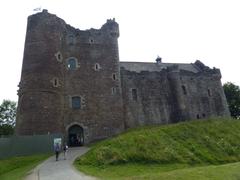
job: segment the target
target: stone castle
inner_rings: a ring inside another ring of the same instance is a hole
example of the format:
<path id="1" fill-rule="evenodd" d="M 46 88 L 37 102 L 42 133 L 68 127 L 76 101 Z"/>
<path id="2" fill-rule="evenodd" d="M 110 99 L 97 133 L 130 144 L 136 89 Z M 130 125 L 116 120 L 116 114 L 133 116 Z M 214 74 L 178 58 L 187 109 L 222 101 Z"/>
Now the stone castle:
<path id="1" fill-rule="evenodd" d="M 56 16 L 43 9 L 42 12 L 29 16 L 28 20 L 21 78 L 19 85 L 19 96 L 16 127 L 16 133 L 20 135 L 47 134 L 60 133 L 64 135 L 68 141 L 69 145 L 80 145 L 117 134 L 129 128 L 146 125 L 174 123 L 192 119 L 200 119 L 212 116 L 229 116 L 229 112 L 221 81 L 220 70 L 215 68 L 211 69 L 199 61 L 189 64 L 164 63 L 159 56 L 155 63 L 139 62 L 119 62 L 118 43 L 119 27 L 115 20 L 109 20 L 99 29 L 91 29 L 83 31 L 72 27 Z"/>

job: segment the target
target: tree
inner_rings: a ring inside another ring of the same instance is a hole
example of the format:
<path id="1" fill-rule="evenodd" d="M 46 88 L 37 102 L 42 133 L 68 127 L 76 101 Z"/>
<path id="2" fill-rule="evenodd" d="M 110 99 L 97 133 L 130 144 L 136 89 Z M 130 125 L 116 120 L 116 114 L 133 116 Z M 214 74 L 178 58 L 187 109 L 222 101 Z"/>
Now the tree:
<path id="1" fill-rule="evenodd" d="M 0 125 L 0 137 L 3 135 L 10 135 L 14 134 L 14 127 L 10 125 L 6 124 L 2 124 L 4 125 Z"/>
<path id="2" fill-rule="evenodd" d="M 15 125 L 16 119 L 16 102 L 8 100 L 3 100 L 2 104 L 0 106 L 0 135 L 8 135 L 13 134 L 13 130 Z"/>
<path id="3" fill-rule="evenodd" d="M 223 85 L 224 90 L 227 100 L 230 112 L 232 117 L 237 118 L 235 119 L 240 119 L 240 90 L 239 86 L 236 85 L 230 82 L 228 82 Z"/>

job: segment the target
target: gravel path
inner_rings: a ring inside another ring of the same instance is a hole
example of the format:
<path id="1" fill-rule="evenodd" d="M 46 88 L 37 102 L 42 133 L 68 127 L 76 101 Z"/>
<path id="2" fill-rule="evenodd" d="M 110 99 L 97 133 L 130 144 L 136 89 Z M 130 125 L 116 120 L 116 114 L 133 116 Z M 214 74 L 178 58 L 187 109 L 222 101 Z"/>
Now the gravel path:
<path id="1" fill-rule="evenodd" d="M 77 157 L 82 155 L 88 151 L 88 148 L 84 147 L 79 147 L 75 148 L 68 148 L 67 158 L 68 159 L 64 160 L 62 152 L 59 157 L 59 161 L 55 161 L 55 156 L 53 156 L 48 159 L 41 164 L 36 167 L 26 178 L 26 180 L 92 180 L 97 179 L 89 176 L 88 176 L 78 171 L 74 168 L 72 164 L 73 162 Z"/>

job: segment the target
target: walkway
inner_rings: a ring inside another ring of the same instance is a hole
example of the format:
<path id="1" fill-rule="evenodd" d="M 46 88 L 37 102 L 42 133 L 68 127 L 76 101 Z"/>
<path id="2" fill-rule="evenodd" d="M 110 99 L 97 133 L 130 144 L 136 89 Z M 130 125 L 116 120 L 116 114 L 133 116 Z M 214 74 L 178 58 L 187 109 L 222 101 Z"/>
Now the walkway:
<path id="1" fill-rule="evenodd" d="M 64 160 L 63 155 L 63 153 L 60 154 L 59 161 L 56 161 L 54 156 L 51 157 L 35 168 L 32 173 L 28 176 L 27 175 L 26 180 L 94 180 L 95 178 L 87 176 L 80 172 L 75 169 L 72 164 L 75 159 L 79 156 L 82 155 L 88 151 L 88 148 L 84 147 L 78 147 L 76 148 L 69 148 L 67 156 L 67 160 Z"/>

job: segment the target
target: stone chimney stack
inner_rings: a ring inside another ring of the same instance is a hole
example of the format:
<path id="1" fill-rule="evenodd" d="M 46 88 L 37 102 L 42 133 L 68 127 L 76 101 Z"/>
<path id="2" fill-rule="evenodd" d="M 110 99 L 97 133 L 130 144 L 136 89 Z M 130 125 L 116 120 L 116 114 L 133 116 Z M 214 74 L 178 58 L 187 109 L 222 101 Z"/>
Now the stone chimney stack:
<path id="1" fill-rule="evenodd" d="M 157 65 L 158 64 L 162 63 L 162 58 L 158 56 L 156 60 Z"/>

